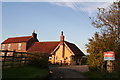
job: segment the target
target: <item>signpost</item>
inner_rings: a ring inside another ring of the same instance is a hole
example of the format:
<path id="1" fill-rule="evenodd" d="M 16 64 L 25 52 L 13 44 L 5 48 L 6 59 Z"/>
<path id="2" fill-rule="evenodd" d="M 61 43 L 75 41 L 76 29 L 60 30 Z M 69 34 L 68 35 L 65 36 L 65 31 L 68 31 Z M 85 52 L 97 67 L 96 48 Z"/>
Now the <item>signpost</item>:
<path id="1" fill-rule="evenodd" d="M 107 61 L 107 70 L 108 72 L 112 72 L 113 70 L 113 65 L 112 61 L 116 60 L 115 59 L 115 53 L 112 51 L 107 51 L 109 52 L 104 52 L 104 60 Z"/>
<path id="2" fill-rule="evenodd" d="M 110 51 L 108 52 L 104 52 L 104 60 L 110 60 L 114 61 L 115 60 L 115 56 L 114 52 Z"/>

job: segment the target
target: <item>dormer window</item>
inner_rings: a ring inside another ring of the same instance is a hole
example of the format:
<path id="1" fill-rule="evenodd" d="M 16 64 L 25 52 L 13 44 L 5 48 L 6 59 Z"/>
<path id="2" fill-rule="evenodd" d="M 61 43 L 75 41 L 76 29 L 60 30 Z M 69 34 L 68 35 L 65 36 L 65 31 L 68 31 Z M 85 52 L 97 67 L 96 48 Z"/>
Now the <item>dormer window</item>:
<path id="1" fill-rule="evenodd" d="M 5 44 L 2 44 L 2 45 L 1 49 L 4 50 L 5 48 Z"/>
<path id="2" fill-rule="evenodd" d="M 19 43 L 18 46 L 18 50 L 21 50 L 21 45 L 23 44 Z"/>
<path id="3" fill-rule="evenodd" d="M 8 44 L 8 50 L 10 50 L 11 44 Z"/>

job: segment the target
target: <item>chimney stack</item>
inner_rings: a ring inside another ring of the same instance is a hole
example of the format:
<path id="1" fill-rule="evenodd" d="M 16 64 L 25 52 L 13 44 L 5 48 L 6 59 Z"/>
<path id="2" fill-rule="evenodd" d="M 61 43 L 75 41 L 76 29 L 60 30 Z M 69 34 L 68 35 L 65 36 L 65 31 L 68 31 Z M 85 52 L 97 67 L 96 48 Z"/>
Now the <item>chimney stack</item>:
<path id="1" fill-rule="evenodd" d="M 64 40 L 63 30 L 61 33 L 60 39 L 60 43 L 63 44 Z"/>
<path id="2" fill-rule="evenodd" d="M 37 34 L 35 33 L 35 29 L 32 34 L 33 39 L 34 38 L 37 38 Z"/>
<path id="3" fill-rule="evenodd" d="M 64 42 L 64 38 L 63 31 L 61 33 L 60 40 L 60 44 L 62 48 L 62 53 L 61 51 L 62 54 L 63 59 L 64 58 L 65 52 Z"/>

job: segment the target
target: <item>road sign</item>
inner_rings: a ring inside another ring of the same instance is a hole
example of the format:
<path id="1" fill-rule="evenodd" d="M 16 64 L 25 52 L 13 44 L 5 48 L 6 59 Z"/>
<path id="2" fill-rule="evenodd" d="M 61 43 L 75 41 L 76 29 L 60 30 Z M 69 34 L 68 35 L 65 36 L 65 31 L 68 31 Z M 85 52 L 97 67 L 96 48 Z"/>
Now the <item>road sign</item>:
<path id="1" fill-rule="evenodd" d="M 104 60 L 115 60 L 115 53 L 112 51 L 108 51 L 110 52 L 104 52 Z"/>

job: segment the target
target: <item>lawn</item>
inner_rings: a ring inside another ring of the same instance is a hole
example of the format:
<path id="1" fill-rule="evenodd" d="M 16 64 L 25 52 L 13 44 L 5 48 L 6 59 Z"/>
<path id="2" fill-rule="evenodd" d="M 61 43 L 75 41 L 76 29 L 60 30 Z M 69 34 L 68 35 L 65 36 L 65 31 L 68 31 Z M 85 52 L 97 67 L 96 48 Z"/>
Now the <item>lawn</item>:
<path id="1" fill-rule="evenodd" d="M 118 80 L 120 77 L 118 74 L 120 74 L 118 72 L 114 72 L 110 73 L 106 72 L 92 71 L 89 71 L 82 74 L 87 77 L 91 80 L 98 80 L 98 79 L 103 80 L 107 80 L 110 79 L 108 80 L 113 79 Z"/>
<path id="2" fill-rule="evenodd" d="M 22 78 L 20 79 L 27 78 L 47 78 L 49 75 L 49 70 L 47 69 L 42 69 L 37 67 L 29 66 L 25 66 L 23 67 L 12 68 L 4 69 L 2 71 L 2 77 L 3 79 L 8 78 L 8 79 L 11 78 L 17 78 L 15 79 Z"/>

